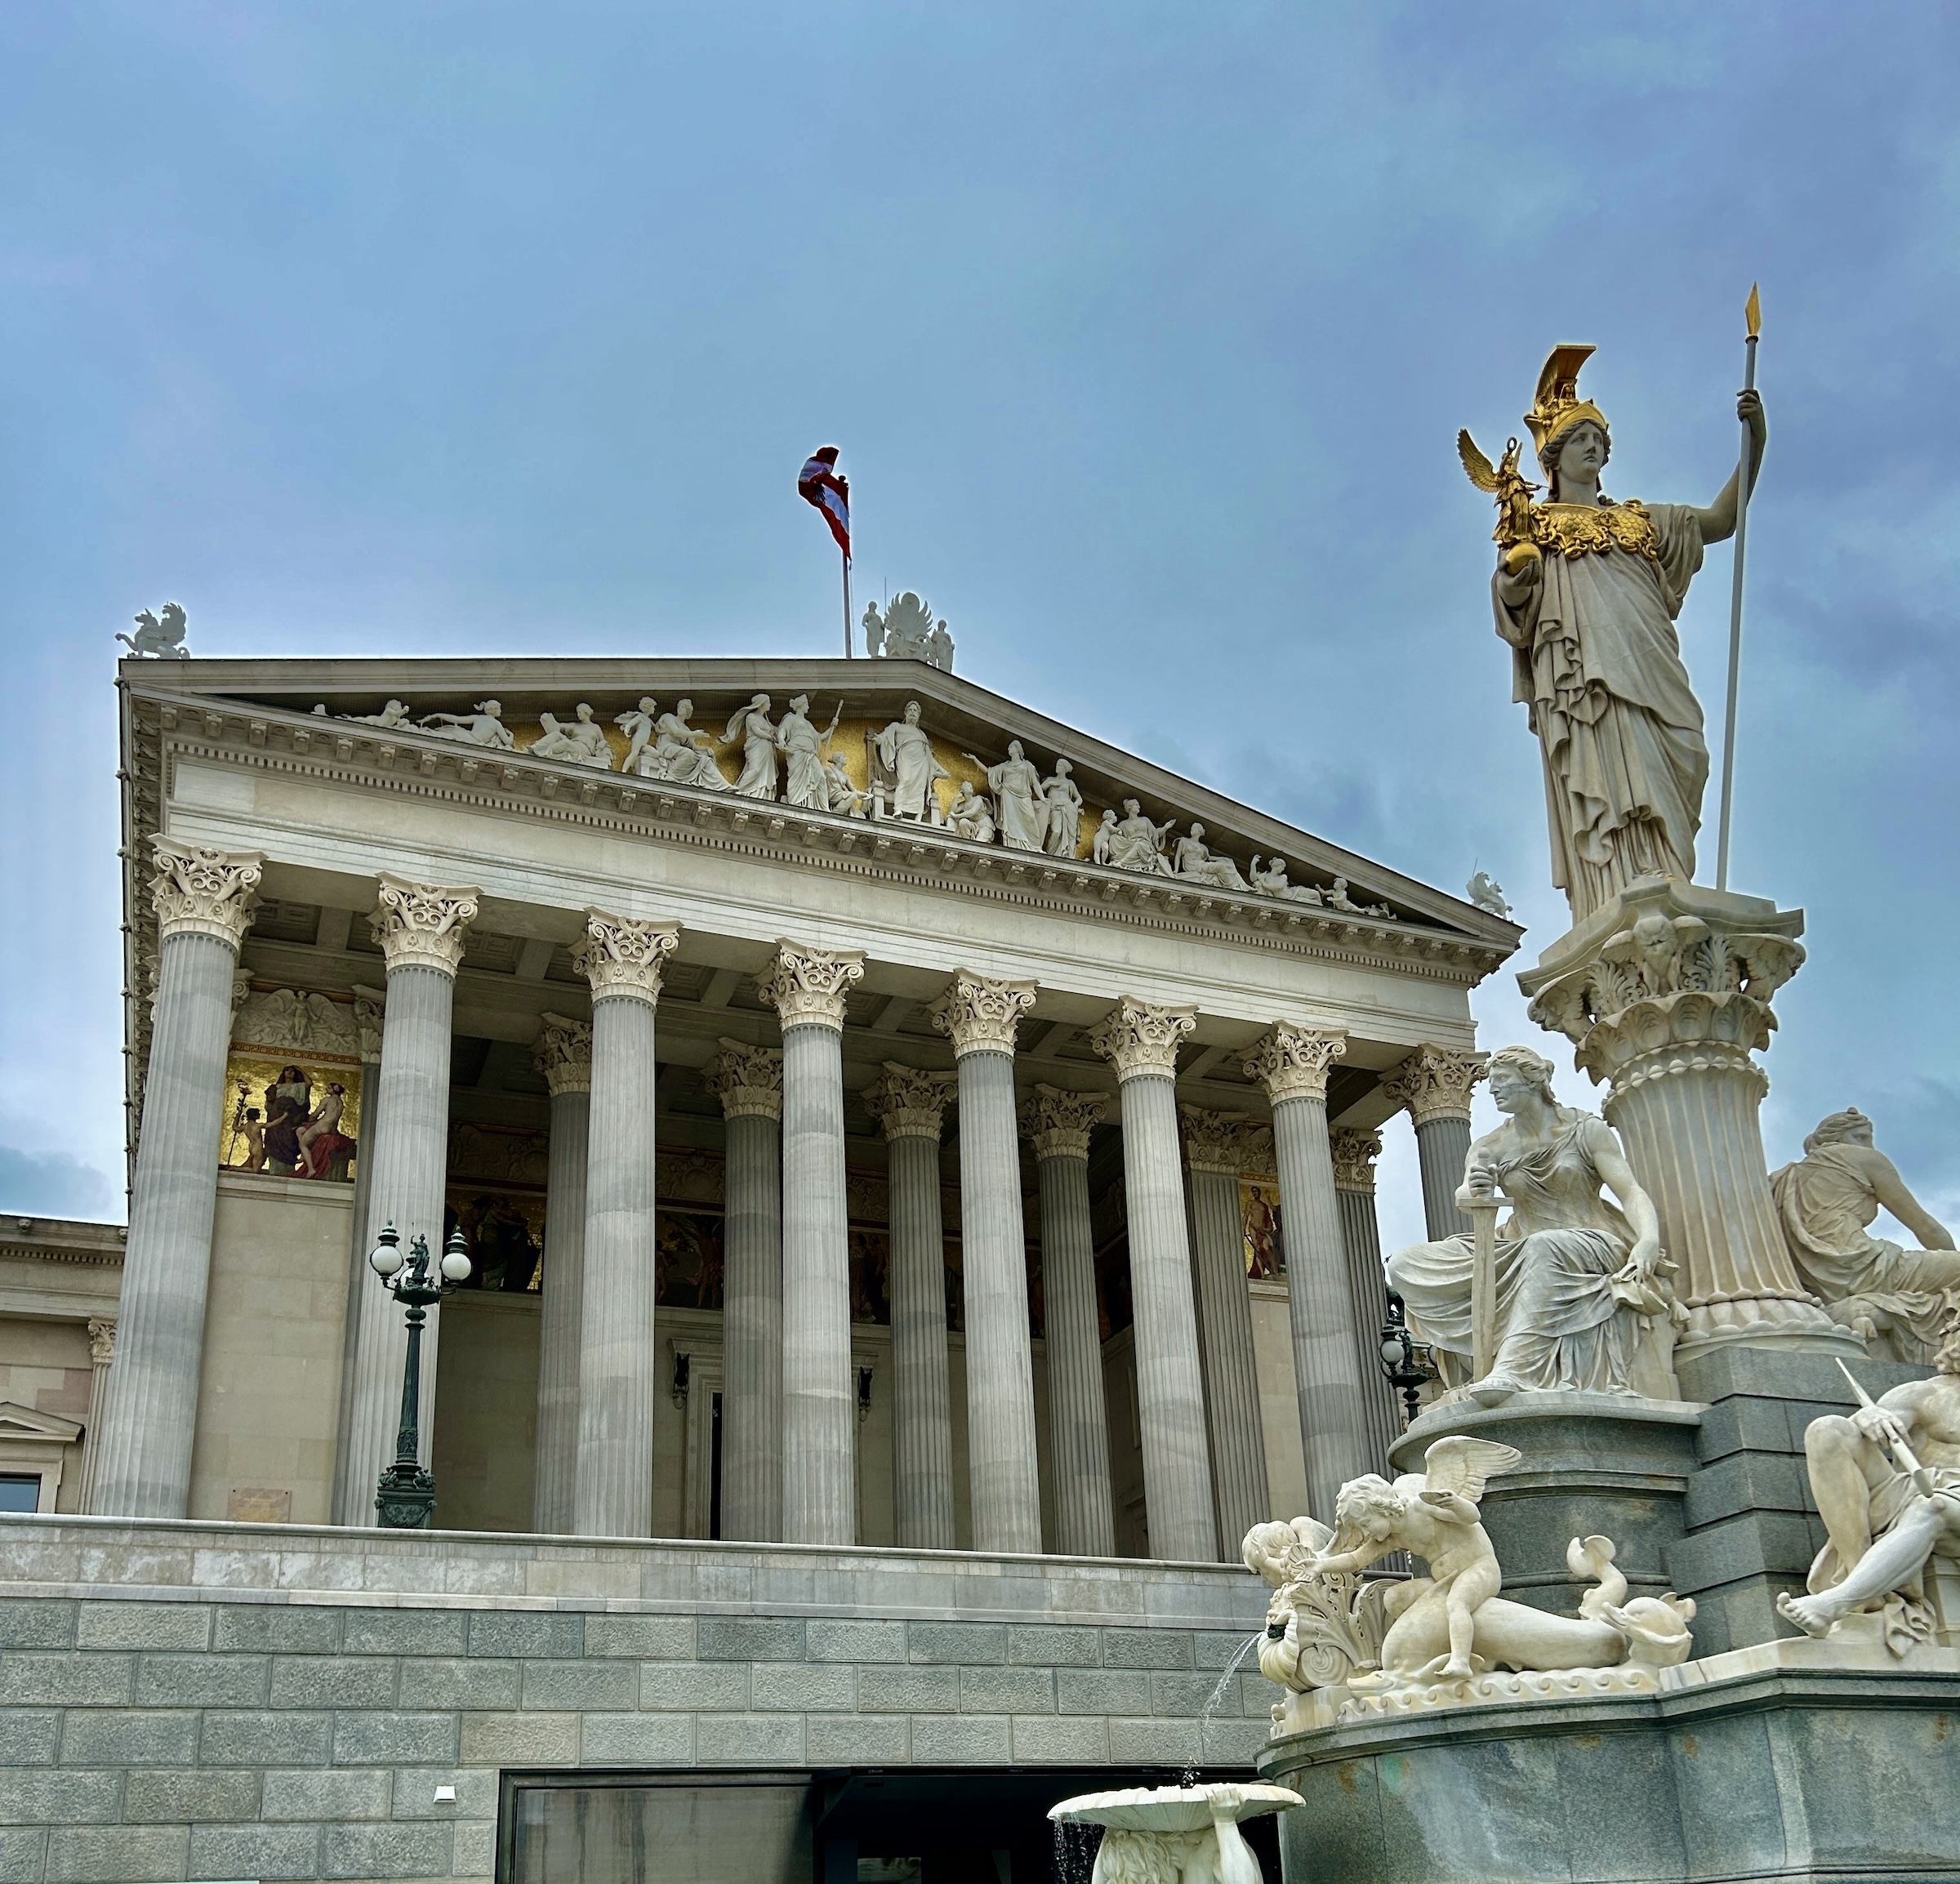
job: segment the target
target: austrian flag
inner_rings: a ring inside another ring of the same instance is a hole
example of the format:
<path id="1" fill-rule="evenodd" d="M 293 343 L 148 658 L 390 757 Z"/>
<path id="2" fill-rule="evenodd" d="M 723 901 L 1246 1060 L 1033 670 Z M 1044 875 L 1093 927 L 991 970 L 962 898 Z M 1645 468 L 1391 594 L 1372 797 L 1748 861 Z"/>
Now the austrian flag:
<path id="1" fill-rule="evenodd" d="M 835 470 L 840 450 L 835 447 L 824 447 L 811 455 L 798 475 L 798 493 L 821 511 L 846 560 L 851 555 L 848 480 Z"/>

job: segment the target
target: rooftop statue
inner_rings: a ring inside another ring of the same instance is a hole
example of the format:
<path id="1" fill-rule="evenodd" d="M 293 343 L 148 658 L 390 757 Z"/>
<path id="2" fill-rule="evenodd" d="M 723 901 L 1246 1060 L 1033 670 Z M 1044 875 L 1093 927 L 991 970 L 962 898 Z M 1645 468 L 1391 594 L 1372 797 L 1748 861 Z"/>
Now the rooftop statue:
<path id="1" fill-rule="evenodd" d="M 921 709 L 919 701 L 907 701 L 902 719 L 887 724 L 875 737 L 875 749 L 884 773 L 892 780 L 891 810 L 895 817 L 920 821 L 938 814 L 934 789 L 937 781 L 951 776 L 933 752 L 930 738 L 920 724 Z"/>
<path id="2" fill-rule="evenodd" d="M 189 659 L 189 650 L 182 644 L 187 625 L 184 609 L 175 602 L 166 602 L 159 616 L 145 609 L 133 618 L 137 631 L 134 637 L 118 632 L 114 638 L 128 647 L 132 655 L 140 657 Z"/>
<path id="3" fill-rule="evenodd" d="M 1108 845 L 1108 861 L 1116 866 L 1147 873 L 1167 875 L 1173 874 L 1172 863 L 1165 853 L 1166 837 L 1175 824 L 1174 818 L 1159 825 L 1142 813 L 1139 800 L 1126 798 L 1123 802 L 1123 817 L 1111 827 Z"/>
<path id="4" fill-rule="evenodd" d="M 639 763 L 640 775 L 715 791 L 728 790 L 728 782 L 715 759 L 713 734 L 690 725 L 693 702 L 683 697 L 672 711 L 658 716 L 654 724 L 654 742 L 650 752 L 643 753 Z M 642 701 L 643 710 L 651 710 L 652 702 Z"/>
<path id="5" fill-rule="evenodd" d="M 1526 704 L 1544 756 L 1553 881 L 1566 892 L 1575 924 L 1643 875 L 1692 880 L 1708 757 L 1701 711 L 1681 656 L 1674 622 L 1708 544 L 1728 539 L 1736 528 L 1737 484 L 1734 476 L 1707 508 L 1608 499 L 1598 487 L 1611 445 L 1605 415 L 1578 393 L 1578 377 L 1593 347 L 1558 346 L 1547 359 L 1526 421 L 1549 491 L 1544 502 L 1518 469 L 1521 446 L 1514 438 L 1495 467 L 1463 431 L 1458 450 L 1472 482 L 1498 499 L 1499 562 L 1491 582 L 1497 632 L 1514 650 L 1514 698 Z M 1751 488 L 1760 465 L 1767 430 L 1758 394 L 1740 394 L 1737 409 L 1752 438 Z"/>
<path id="6" fill-rule="evenodd" d="M 614 758 L 602 727 L 595 721 L 590 704 L 581 701 L 576 707 L 574 719 L 563 722 L 549 712 L 541 714 L 541 733 L 527 750 L 532 755 L 611 771 Z"/>
<path id="7" fill-rule="evenodd" d="M 891 599 L 881 612 L 875 604 L 867 606 L 862 618 L 867 651 L 872 657 L 918 659 L 951 673 L 955 648 L 945 620 L 934 621 L 931 608 L 916 593 L 906 590 Z"/>
<path id="8" fill-rule="evenodd" d="M 1960 1258 L 1950 1232 L 1922 1208 L 1886 1156 L 1875 1150 L 1871 1120 L 1852 1107 L 1824 1118 L 1804 1141 L 1804 1158 L 1772 1174 L 1770 1180 L 1790 1255 L 1802 1280 L 1822 1298 L 1835 1320 L 1859 1329 L 1873 1356 L 1909 1362 L 1930 1361 L 1953 1321 L 1960 1290 Z M 1869 1227 L 1882 1207 L 1919 1237 L 1924 1247 L 1909 1249 L 1869 1235 Z"/>
<path id="9" fill-rule="evenodd" d="M 998 821 L 1003 843 L 1009 849 L 1040 852 L 1049 819 L 1038 768 L 1026 758 L 1022 743 L 1018 739 L 1009 742 L 1007 759 L 991 767 L 970 752 L 963 755 L 982 772 L 990 791 L 995 794 L 999 809 Z"/>
<path id="10" fill-rule="evenodd" d="M 1048 813 L 1043 848 L 1049 855 L 1073 858 L 1079 846 L 1080 815 L 1083 808 L 1083 796 L 1071 777 L 1072 764 L 1067 758 L 1057 758 L 1054 773 L 1043 782 L 1041 788 Z"/>
<path id="11" fill-rule="evenodd" d="M 470 712 L 463 715 L 438 712 L 423 716 L 420 728 L 439 737 L 502 750 L 515 750 L 514 739 L 501 721 L 501 707 L 500 701 L 491 699 L 476 704 Z"/>
<path id="12" fill-rule="evenodd" d="M 1177 840 L 1173 848 L 1175 875 L 1227 889 L 1243 889 L 1248 887 L 1236 866 L 1229 858 L 1213 853 L 1204 842 L 1205 826 L 1193 822 L 1188 835 Z"/>
<path id="13" fill-rule="evenodd" d="M 1466 884 L 1465 896 L 1473 906 L 1506 920 L 1511 919 L 1512 909 L 1503 895 L 1502 885 L 1497 883 L 1485 871 L 1479 868 Z"/>
<path id="14" fill-rule="evenodd" d="M 1294 885 L 1289 881 L 1287 859 L 1276 855 L 1266 861 L 1255 853 L 1249 874 L 1252 887 L 1268 895 L 1307 904 L 1321 905 L 1323 901 L 1321 891 L 1310 885 Z"/>
<path id="15" fill-rule="evenodd" d="M 829 727 L 820 733 L 808 716 L 809 697 L 803 693 L 791 698 L 790 707 L 777 728 L 777 745 L 785 757 L 786 777 L 783 795 L 786 803 L 802 808 L 829 809 L 830 784 L 823 764 L 823 750 L 841 719 L 843 702 L 840 700 Z"/>
<path id="16" fill-rule="evenodd" d="M 733 789 L 740 795 L 774 801 L 777 795 L 777 728 L 767 715 L 772 702 L 767 693 L 757 693 L 748 704 L 731 715 L 720 742 L 726 746 L 741 740 L 743 753 L 742 766 Z"/>

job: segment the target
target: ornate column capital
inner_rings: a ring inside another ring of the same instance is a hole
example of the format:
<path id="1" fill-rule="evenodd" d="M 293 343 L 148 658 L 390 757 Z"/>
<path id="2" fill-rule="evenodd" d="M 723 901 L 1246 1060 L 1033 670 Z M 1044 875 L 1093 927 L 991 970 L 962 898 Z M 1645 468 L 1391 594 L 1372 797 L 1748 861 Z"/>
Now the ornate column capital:
<path id="1" fill-rule="evenodd" d="M 758 1116 L 780 1122 L 783 1102 L 783 1053 L 781 1049 L 750 1045 L 724 1036 L 718 1041 L 719 1053 L 705 1070 L 706 1081 L 721 1102 L 725 1118 Z"/>
<path id="2" fill-rule="evenodd" d="M 1038 1083 L 1022 1107 L 1021 1123 L 1023 1134 L 1028 1138 L 1037 1162 L 1058 1156 L 1087 1160 L 1092 1129 L 1107 1116 L 1107 1098 L 1102 1093 L 1070 1091 Z"/>
<path id="3" fill-rule="evenodd" d="M 1236 1176 L 1244 1169 L 1246 1160 L 1245 1128 L 1250 1122 L 1248 1116 L 1241 1113 L 1215 1111 L 1188 1104 L 1180 1106 L 1187 1163 L 1192 1172 L 1216 1172 Z"/>
<path id="4" fill-rule="evenodd" d="M 957 1084 L 956 1075 L 885 1062 L 880 1077 L 862 1095 L 869 1112 L 881 1123 L 888 1142 L 906 1137 L 929 1138 L 937 1144 L 942 1135 L 945 1108 L 953 1097 Z"/>
<path id="5" fill-rule="evenodd" d="M 379 906 L 370 919 L 371 931 L 390 970 L 398 966 L 426 966 L 453 978 L 461 962 L 465 931 L 478 913 L 480 892 L 475 888 L 448 888 L 416 883 L 388 872 L 381 872 L 377 878 Z"/>
<path id="6" fill-rule="evenodd" d="M 1246 1075 L 1263 1085 L 1270 1102 L 1276 1105 L 1293 1098 L 1325 1099 L 1331 1062 L 1346 1053 L 1348 1035 L 1345 1028 L 1314 1029 L 1280 1021 L 1262 1036 L 1242 1064 Z"/>
<path id="7" fill-rule="evenodd" d="M 533 1050 L 534 1066 L 546 1080 L 551 1096 L 590 1092 L 593 1028 L 589 1024 L 546 1012 L 542 1017 L 543 1027 Z"/>
<path id="8" fill-rule="evenodd" d="M 385 995 L 384 991 L 357 985 L 353 991 L 354 996 L 354 1018 L 359 1058 L 366 1065 L 377 1065 L 381 1058 L 385 1028 Z"/>
<path id="9" fill-rule="evenodd" d="M 87 1325 L 92 1367 L 100 1369 L 111 1365 L 115 1358 L 117 1321 L 114 1317 L 90 1318 Z"/>
<path id="10" fill-rule="evenodd" d="M 1177 1049 L 1196 1026 L 1196 1009 L 1155 1006 L 1126 995 L 1120 997 L 1116 1007 L 1087 1033 L 1089 1046 L 1114 1065 L 1120 1083 L 1141 1076 L 1174 1078 Z"/>
<path id="11" fill-rule="evenodd" d="M 154 864 L 150 894 L 157 917 L 159 944 L 180 933 L 209 935 L 237 951 L 259 905 L 257 890 L 265 860 L 263 853 L 230 851 L 183 844 L 158 835 L 151 839 Z"/>
<path id="12" fill-rule="evenodd" d="M 1374 1163 L 1382 1151 L 1382 1139 L 1378 1131 L 1342 1127 L 1330 1133 L 1330 1145 L 1336 1188 L 1373 1195 L 1375 1189 Z"/>
<path id="13" fill-rule="evenodd" d="M 1469 1120 L 1472 1088 L 1487 1075 L 1487 1054 L 1465 1053 L 1426 1044 L 1419 1047 L 1382 1081 L 1383 1089 L 1410 1113 L 1417 1128 L 1441 1119 Z"/>
<path id="14" fill-rule="evenodd" d="M 864 958 L 862 951 L 830 951 L 800 945 L 786 938 L 779 940 L 776 960 L 756 983 L 760 996 L 777 1011 L 781 1026 L 786 1029 L 800 1025 L 822 1025 L 841 1033 L 848 992 L 862 978 Z"/>
<path id="15" fill-rule="evenodd" d="M 1018 1019 L 1032 1006 L 1036 991 L 1034 982 L 990 979 L 963 969 L 957 972 L 952 983 L 927 1009 L 935 1027 L 951 1040 L 956 1058 L 978 1052 L 1013 1053 Z"/>
<path id="16" fill-rule="evenodd" d="M 573 968 L 589 979 L 594 1002 L 614 997 L 635 998 L 653 1005 L 658 1000 L 664 964 L 677 946 L 680 924 L 667 921 L 644 921 L 617 916 L 590 906 L 586 912 L 585 934 L 570 951 Z"/>

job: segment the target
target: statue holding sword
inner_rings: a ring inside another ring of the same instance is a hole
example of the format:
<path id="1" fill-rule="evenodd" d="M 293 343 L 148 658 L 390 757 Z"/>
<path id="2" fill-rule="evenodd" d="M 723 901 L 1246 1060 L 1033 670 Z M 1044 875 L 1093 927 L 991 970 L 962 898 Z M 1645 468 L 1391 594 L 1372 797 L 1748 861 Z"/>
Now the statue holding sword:
<path id="1" fill-rule="evenodd" d="M 1960 1327 L 1950 1329 L 1938 1352 L 1933 1375 L 1893 1387 L 1875 1402 L 1846 1368 L 1860 1405 L 1856 1414 L 1821 1417 L 1807 1427 L 1805 1444 L 1811 1488 L 1830 1539 L 1811 1566 L 1806 1596 L 1781 1595 L 1776 1606 L 1787 1620 L 1813 1636 L 1824 1636 L 1851 1612 L 1885 1601 L 1886 1644 L 1897 1654 L 1931 1635 L 1923 1588 L 1925 1566 L 1935 1554 L 1960 1561 Z"/>

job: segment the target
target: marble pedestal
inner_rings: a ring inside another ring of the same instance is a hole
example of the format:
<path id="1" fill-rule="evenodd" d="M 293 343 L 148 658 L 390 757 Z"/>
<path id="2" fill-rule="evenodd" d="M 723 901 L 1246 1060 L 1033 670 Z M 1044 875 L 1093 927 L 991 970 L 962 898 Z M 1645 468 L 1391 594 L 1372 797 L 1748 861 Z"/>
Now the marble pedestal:
<path id="1" fill-rule="evenodd" d="M 1519 1880 L 1609 1880 L 1619 1884 L 1714 1884 L 1719 1880 L 1945 1879 L 1960 1876 L 1960 1799 L 1951 1722 L 1960 1707 L 1960 1651 L 1927 1648 L 1901 1664 L 1878 1645 L 1783 1640 L 1655 1672 L 1655 1692 L 1570 1700 L 1519 1699 L 1351 1720 L 1274 1739 L 1258 1762 L 1262 1777 L 1301 1793 L 1306 1805 L 1281 1821 L 1285 1884 L 1517 1884 Z"/>
<path id="2" fill-rule="evenodd" d="M 1454 1403 L 1425 1412 L 1393 1446 L 1389 1455 L 1396 1472 L 1420 1472 L 1427 1447 L 1445 1436 L 1460 1433 L 1515 1446 L 1525 1457 L 1521 1468 L 1490 1481 L 1481 1503 L 1481 1517 L 1504 1569 L 1504 1596 L 1561 1614 L 1573 1614 L 1577 1594 L 1565 1559 L 1570 1539 L 1603 1533 L 1619 1547 L 1616 1561 L 1636 1597 L 1670 1592 L 1671 1553 L 1685 1530 L 1684 1503 L 1697 1463 L 1696 1441 L 1702 1412 L 1697 1405 L 1615 1395 L 1544 1392 L 1520 1393 L 1492 1408 Z"/>

